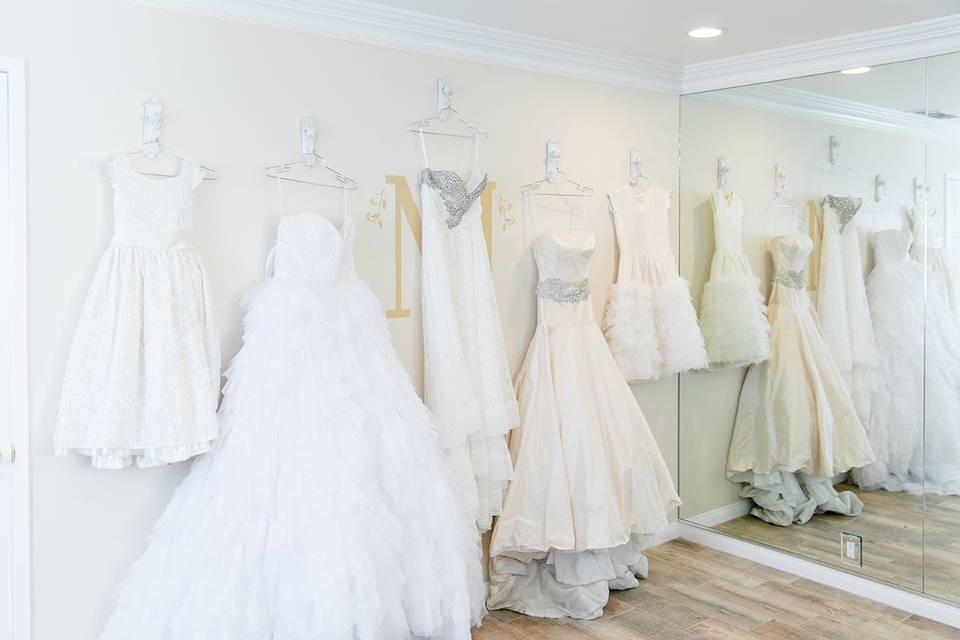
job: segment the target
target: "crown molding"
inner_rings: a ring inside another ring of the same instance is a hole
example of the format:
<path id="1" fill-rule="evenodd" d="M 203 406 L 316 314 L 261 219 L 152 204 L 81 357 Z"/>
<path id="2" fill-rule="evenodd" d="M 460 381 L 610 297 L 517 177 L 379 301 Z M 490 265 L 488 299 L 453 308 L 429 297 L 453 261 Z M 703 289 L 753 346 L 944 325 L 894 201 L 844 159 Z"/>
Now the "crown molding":
<path id="1" fill-rule="evenodd" d="M 960 139 L 960 123 L 949 121 L 938 121 L 920 115 L 773 84 L 761 84 L 705 93 L 689 97 L 740 107 L 772 112 L 804 119 L 885 132 L 900 135 L 921 138 L 925 137 L 955 142 Z"/>
<path id="2" fill-rule="evenodd" d="M 960 51 L 960 14 L 939 18 L 817 40 L 799 44 L 687 65 L 684 68 L 680 92 L 686 94 L 838 71 L 847 68 L 891 63 Z"/>
<path id="3" fill-rule="evenodd" d="M 679 65 L 603 50 L 415 12 L 363 1 L 313 0 L 126 0 L 137 5 L 178 11 L 209 17 L 453 59 L 552 75 L 570 77 L 674 94 L 679 93 L 683 67 Z"/>

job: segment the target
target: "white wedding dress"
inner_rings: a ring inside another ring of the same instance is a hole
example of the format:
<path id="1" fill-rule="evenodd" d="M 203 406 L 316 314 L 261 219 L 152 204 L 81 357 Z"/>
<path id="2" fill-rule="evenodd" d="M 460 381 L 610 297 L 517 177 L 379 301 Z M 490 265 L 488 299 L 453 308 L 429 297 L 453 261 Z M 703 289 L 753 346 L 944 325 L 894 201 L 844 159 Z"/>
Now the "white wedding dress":
<path id="1" fill-rule="evenodd" d="M 705 283 L 701 299 L 700 318 L 706 349 L 711 365 L 722 367 L 734 367 L 747 365 L 765 360 L 769 356 L 770 344 L 769 333 L 770 329 L 766 314 L 766 308 L 760 291 L 761 281 L 754 275 L 743 249 L 742 228 L 743 208 L 739 196 L 716 190 L 711 195 L 714 213 L 715 252 L 712 259 L 709 280 Z"/>
<path id="2" fill-rule="evenodd" d="M 839 197 L 827 195 L 821 202 L 822 224 L 819 283 L 817 297 L 817 311 L 828 347 L 843 376 L 845 384 L 862 423 L 869 424 L 873 394 L 877 387 L 877 354 L 867 299 L 856 217 L 863 201 L 859 198 Z"/>
<path id="3" fill-rule="evenodd" d="M 220 386 L 220 345 L 209 292 L 208 281 L 192 241 L 192 194 L 203 178 L 203 170 L 191 161 L 182 161 L 177 176 L 156 179 L 133 171 L 123 153 L 106 163 L 113 190 L 113 240 L 100 261 L 83 306 L 64 375 L 54 440 L 56 455 L 78 454 L 88 458 L 94 468 L 119 469 L 133 465 L 142 468 L 178 462 L 208 451 L 218 434 L 216 415 Z"/>
<path id="4" fill-rule="evenodd" d="M 924 266 L 909 257 L 911 234 L 896 230 L 877 232 L 874 240 L 876 264 L 866 283 L 874 330 L 879 350 L 879 386 L 873 400 L 874 411 L 867 431 L 878 461 L 854 472 L 854 479 L 862 488 L 895 491 L 960 494 L 960 427 L 956 424 L 960 411 L 960 324 L 937 287 L 928 286 L 924 296 Z M 927 283 L 935 282 L 935 272 L 927 269 Z"/>
<path id="5" fill-rule="evenodd" d="M 432 420 L 395 353 L 379 301 L 354 272 L 349 218 L 341 231 L 319 213 L 281 217 L 274 250 L 274 275 L 244 297 L 243 346 L 231 365 L 220 415 L 224 434 L 212 451 L 195 463 L 154 528 L 149 544 L 124 583 L 100 640 L 420 640 L 424 638 L 467 640 L 482 616 L 484 592 L 478 533 L 463 517 L 445 467 Z"/>
<path id="6" fill-rule="evenodd" d="M 851 515 L 859 512 L 863 505 L 850 491 L 839 494 L 832 488 L 831 477 L 874 461 L 871 447 L 839 370 L 824 339 L 806 288 L 805 265 L 813 245 L 807 236 L 790 234 L 773 238 L 770 243 L 775 270 L 775 279 L 770 297 L 771 348 L 769 360 L 750 367 L 742 388 L 727 463 L 727 475 L 730 480 L 747 484 L 741 494 L 758 504 L 753 515 L 781 525 L 808 520 L 815 512 L 828 510 Z"/>
<path id="7" fill-rule="evenodd" d="M 504 491 L 513 473 L 505 435 L 519 424 L 517 402 L 510 375 L 481 220 L 481 196 L 488 181 L 476 169 L 468 182 L 452 171 L 430 169 L 422 133 L 420 137 L 426 168 L 421 172 L 422 240 L 422 301 L 424 357 L 424 401 L 436 419 L 442 445 L 465 513 L 483 533 L 492 526 L 492 517 L 500 513 Z"/>
<path id="8" fill-rule="evenodd" d="M 617 280 L 611 290 L 603 325 L 610 348 L 628 383 L 665 377 L 688 370 L 706 368 L 708 364 L 703 338 L 691 300 L 688 282 L 679 276 L 677 264 L 670 247 L 669 224 L 670 191 L 652 183 L 645 191 L 638 191 L 628 185 L 608 194 L 620 253 Z"/>
<path id="9" fill-rule="evenodd" d="M 667 513 L 680 504 L 671 476 L 644 417 L 596 325 L 588 289 L 589 261 L 596 243 L 589 232 L 569 231 L 542 235 L 532 246 L 540 277 L 537 287 L 538 323 L 516 383 L 520 401 L 521 425 L 512 435 L 510 444 L 515 466 L 515 478 L 510 485 L 491 540 L 491 592 L 488 601 L 489 609 L 510 609 L 534 616 L 591 618 L 600 617 L 610 590 L 637 587 L 636 576 L 646 576 L 646 562 L 637 536 L 656 533 L 668 526 Z"/>

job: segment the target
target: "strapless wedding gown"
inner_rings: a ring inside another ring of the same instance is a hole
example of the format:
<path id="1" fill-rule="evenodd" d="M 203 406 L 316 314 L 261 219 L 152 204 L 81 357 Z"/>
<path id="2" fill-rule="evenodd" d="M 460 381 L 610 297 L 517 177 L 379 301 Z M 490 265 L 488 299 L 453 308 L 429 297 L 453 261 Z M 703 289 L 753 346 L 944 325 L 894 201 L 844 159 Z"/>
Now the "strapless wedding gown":
<path id="1" fill-rule="evenodd" d="M 224 434 L 212 451 L 196 462 L 155 527 L 148 547 L 126 579 L 100 640 L 297 640 L 311 638 L 346 640 L 469 639 L 483 612 L 484 589 L 478 533 L 463 517 L 447 474 L 432 420 L 394 352 L 380 303 L 353 271 L 352 228 L 348 218 L 342 233 L 321 215 L 305 214 L 282 217 L 277 235 L 273 276 L 245 296 L 243 346 L 230 367 L 220 419 Z"/>
<path id="2" fill-rule="evenodd" d="M 540 277 L 537 287 L 538 323 L 516 383 L 520 402 L 521 425 L 512 435 L 510 445 L 516 471 L 491 540 L 491 593 L 487 605 L 492 609 L 510 609 L 534 616 L 592 618 L 600 616 L 610 590 L 637 587 L 636 577 L 647 573 L 638 535 L 657 533 L 667 526 L 668 512 L 680 504 L 674 484 L 646 420 L 619 369 L 595 321 L 589 296 L 588 269 L 595 242 L 590 232 L 570 231 L 543 235 L 534 242 L 533 251 Z"/>

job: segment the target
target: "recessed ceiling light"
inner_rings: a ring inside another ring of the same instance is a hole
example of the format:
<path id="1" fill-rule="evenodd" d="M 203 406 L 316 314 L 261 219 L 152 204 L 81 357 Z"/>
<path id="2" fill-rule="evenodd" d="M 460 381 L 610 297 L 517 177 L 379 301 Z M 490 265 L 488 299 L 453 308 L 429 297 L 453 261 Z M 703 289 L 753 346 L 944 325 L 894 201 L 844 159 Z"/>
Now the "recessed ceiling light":
<path id="1" fill-rule="evenodd" d="M 725 31 L 725 29 L 720 27 L 698 27 L 688 31 L 688 36 L 692 38 L 701 39 L 713 38 L 722 35 Z"/>
<path id="2" fill-rule="evenodd" d="M 868 73 L 872 67 L 864 66 L 862 67 L 857 67 L 846 69 L 840 71 L 841 74 L 850 75 L 856 75 Z"/>

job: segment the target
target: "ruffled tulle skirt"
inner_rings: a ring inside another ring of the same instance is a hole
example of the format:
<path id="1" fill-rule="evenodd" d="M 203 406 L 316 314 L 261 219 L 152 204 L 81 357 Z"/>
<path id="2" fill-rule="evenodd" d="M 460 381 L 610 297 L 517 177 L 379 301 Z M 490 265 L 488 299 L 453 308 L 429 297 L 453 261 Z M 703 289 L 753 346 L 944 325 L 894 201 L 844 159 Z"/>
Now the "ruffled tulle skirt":
<path id="1" fill-rule="evenodd" d="M 617 282 L 613 285 L 602 326 L 610 348 L 627 382 L 634 382 L 665 377 L 688 370 L 706 368 L 708 364 L 704 341 L 691 300 L 688 282 L 679 277 L 672 254 L 666 252 L 653 255 L 621 255 L 620 275 Z"/>
<path id="2" fill-rule="evenodd" d="M 635 575 L 645 575 L 646 563 L 640 551 L 639 536 L 656 533 L 668 526 L 667 513 L 680 503 L 666 465 L 644 417 L 595 324 L 538 327 L 517 380 L 522 426 L 510 437 L 516 475 L 507 492 L 503 512 L 496 525 L 491 543 L 491 591 L 489 608 L 508 608 L 535 616 L 593 618 L 600 615 L 610 589 L 636 586 Z"/>
<path id="3" fill-rule="evenodd" d="M 179 462 L 209 450 L 219 431 L 216 416 L 220 382 L 220 345 L 204 270 L 195 251 L 114 245 L 103 254 L 83 306 L 64 376 L 54 440 L 57 455 L 77 454 L 89 458 L 95 468 L 119 469 L 134 465 L 143 468 Z"/>
<path id="4" fill-rule="evenodd" d="M 736 367 L 763 361 L 769 357 L 770 343 L 766 308 L 760 290 L 760 280 L 753 275 L 745 256 L 741 254 L 723 254 L 718 252 L 714 254 L 710 278 L 703 288 L 700 311 L 700 321 L 707 353 L 711 364 L 720 367 Z"/>
<path id="5" fill-rule="evenodd" d="M 432 422 L 393 350 L 378 301 L 362 283 L 327 289 L 305 281 L 273 278 L 245 298 L 244 346 L 231 365 L 220 417 L 224 435 L 211 452 L 196 462 L 154 529 L 149 545 L 123 585 L 101 640 L 401 640 L 409 638 L 470 639 L 470 627 L 482 618 L 484 590 L 478 538 L 474 527 L 463 518 L 446 471 Z"/>

